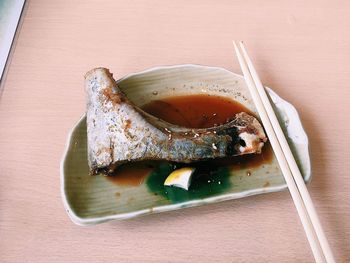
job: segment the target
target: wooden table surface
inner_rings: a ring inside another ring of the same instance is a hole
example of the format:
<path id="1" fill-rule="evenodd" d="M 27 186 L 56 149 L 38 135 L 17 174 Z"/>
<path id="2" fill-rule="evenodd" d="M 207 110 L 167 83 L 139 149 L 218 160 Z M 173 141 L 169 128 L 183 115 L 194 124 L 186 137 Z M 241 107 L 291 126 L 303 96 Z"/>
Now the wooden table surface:
<path id="1" fill-rule="evenodd" d="M 118 77 L 154 66 L 191 63 L 223 67 L 236 72 L 240 72 L 230 39 L 241 39 L 245 41 L 263 82 L 297 107 L 310 140 L 312 160 L 313 180 L 308 186 L 327 236 L 338 262 L 350 262 L 350 122 L 349 118 L 350 86 L 350 3 L 346 1 L 212 1 L 208 0 L 178 1 L 163 1 L 31 0 L 28 4 L 23 24 L 5 83 L 0 106 L 0 262 L 313 262 L 313 257 L 292 201 L 287 191 L 257 196 L 205 206 L 143 217 L 127 221 L 115 221 L 91 227 L 81 227 L 73 224 L 64 210 L 60 193 L 59 163 L 65 146 L 68 131 L 85 110 L 85 96 L 83 88 L 83 74 L 97 65 L 107 67 Z"/>

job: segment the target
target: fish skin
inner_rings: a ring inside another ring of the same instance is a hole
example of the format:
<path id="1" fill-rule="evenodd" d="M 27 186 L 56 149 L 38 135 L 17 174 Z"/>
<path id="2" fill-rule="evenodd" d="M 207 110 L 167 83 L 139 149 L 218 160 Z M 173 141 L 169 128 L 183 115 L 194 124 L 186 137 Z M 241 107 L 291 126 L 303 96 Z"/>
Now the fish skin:
<path id="1" fill-rule="evenodd" d="M 132 103 L 118 87 L 109 70 L 105 68 L 95 68 L 85 74 L 85 87 L 87 95 L 87 129 L 88 151 L 88 163 L 92 173 L 102 172 L 111 173 L 119 165 L 130 161 L 153 160 L 164 160 L 187 163 L 201 160 L 253 153 L 260 153 L 263 146 L 267 139 L 262 127 L 257 119 L 245 113 L 236 114 L 230 122 L 216 127 L 201 129 L 196 129 L 181 127 L 168 123 L 145 112 Z M 240 136 L 244 133 L 249 135 L 249 141 L 242 140 Z"/>

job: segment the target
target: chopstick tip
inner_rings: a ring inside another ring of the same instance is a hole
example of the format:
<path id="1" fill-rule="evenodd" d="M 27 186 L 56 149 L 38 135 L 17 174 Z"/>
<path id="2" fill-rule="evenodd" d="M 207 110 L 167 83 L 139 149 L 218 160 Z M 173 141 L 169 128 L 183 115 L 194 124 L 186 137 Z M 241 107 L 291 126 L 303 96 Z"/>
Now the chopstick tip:
<path id="1" fill-rule="evenodd" d="M 236 51 L 238 50 L 238 47 L 235 40 L 232 40 L 233 45 Z"/>
<path id="2" fill-rule="evenodd" d="M 242 41 L 240 41 L 239 44 L 243 51 L 244 50 L 245 50 L 244 42 Z"/>

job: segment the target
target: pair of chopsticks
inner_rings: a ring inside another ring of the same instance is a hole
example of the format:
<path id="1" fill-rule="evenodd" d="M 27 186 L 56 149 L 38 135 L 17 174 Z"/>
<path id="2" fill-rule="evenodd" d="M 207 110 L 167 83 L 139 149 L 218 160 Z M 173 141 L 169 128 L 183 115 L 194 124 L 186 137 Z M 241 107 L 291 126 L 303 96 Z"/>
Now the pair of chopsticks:
<path id="1" fill-rule="evenodd" d="M 251 61 L 244 46 L 243 42 L 239 42 L 240 49 L 233 40 L 233 44 L 243 73 L 246 82 L 267 134 L 286 182 L 303 226 L 314 256 L 316 262 L 335 262 L 335 260 L 323 230 L 312 201 L 305 184 L 302 176 L 278 121 L 265 90 Z"/>

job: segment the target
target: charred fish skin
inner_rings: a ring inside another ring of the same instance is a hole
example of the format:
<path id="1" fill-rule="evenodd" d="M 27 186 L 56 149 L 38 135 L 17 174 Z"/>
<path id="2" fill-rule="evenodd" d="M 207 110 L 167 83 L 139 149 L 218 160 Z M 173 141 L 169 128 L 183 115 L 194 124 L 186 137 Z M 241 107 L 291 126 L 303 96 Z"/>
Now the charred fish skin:
<path id="1" fill-rule="evenodd" d="M 88 163 L 92 172 L 113 170 L 118 165 L 129 161 L 152 160 L 164 160 L 187 163 L 196 161 L 252 153 L 259 153 L 266 140 L 264 130 L 257 119 L 245 113 L 239 113 L 229 122 L 223 125 L 206 129 L 195 129 L 180 127 L 166 122 L 146 113 L 131 102 L 119 88 L 108 69 L 104 68 L 97 68 L 88 72 L 85 76 L 85 87 L 87 95 L 87 123 Z"/>

